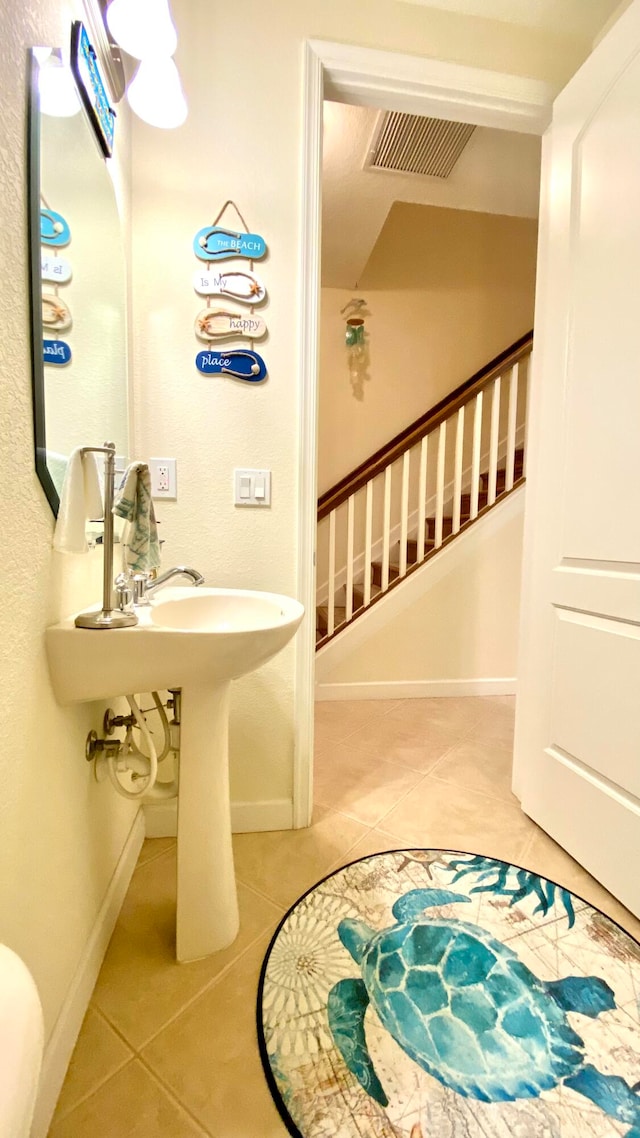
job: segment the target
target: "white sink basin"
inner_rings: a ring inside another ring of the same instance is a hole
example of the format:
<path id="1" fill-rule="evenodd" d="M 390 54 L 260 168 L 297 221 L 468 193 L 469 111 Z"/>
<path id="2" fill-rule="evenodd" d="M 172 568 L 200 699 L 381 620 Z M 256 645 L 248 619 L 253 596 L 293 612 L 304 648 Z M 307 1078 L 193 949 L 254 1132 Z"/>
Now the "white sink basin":
<path id="1" fill-rule="evenodd" d="M 131 628 L 107 630 L 88 630 L 75 627 L 73 617 L 46 630 L 46 640 L 52 683 L 56 697 L 61 704 L 111 698 L 116 695 L 222 682 L 236 678 L 262 665 L 286 645 L 302 620 L 304 609 L 299 602 L 286 596 L 255 591 L 176 586 L 162 589 L 148 607 L 138 607 L 139 624 Z"/>
<path id="2" fill-rule="evenodd" d="M 305 613 L 302 605 L 290 597 L 261 592 L 193 587 L 168 587 L 161 590 L 148 607 L 138 607 L 139 625 L 112 630 L 76 628 L 73 617 L 47 630 L 46 643 L 53 689 L 61 704 L 176 688 L 182 688 L 179 772 L 176 954 L 180 961 L 193 960 L 229 946 L 237 934 L 239 921 L 231 839 L 228 763 L 228 726 L 230 681 L 259 667 L 282 649 L 292 638 Z"/>

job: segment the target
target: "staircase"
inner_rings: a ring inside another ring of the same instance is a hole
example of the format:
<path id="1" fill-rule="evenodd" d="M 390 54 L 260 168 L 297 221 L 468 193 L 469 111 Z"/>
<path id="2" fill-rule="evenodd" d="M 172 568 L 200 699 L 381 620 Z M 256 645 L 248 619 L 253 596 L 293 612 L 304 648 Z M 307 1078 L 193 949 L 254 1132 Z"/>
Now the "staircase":
<path id="1" fill-rule="evenodd" d="M 529 366 L 533 333 L 529 333 L 498 356 L 320 498 L 318 509 L 318 579 L 316 617 L 316 648 L 322 647 L 346 628 L 392 588 L 400 587 L 406 575 L 412 574 L 524 482 L 524 434 Z"/>

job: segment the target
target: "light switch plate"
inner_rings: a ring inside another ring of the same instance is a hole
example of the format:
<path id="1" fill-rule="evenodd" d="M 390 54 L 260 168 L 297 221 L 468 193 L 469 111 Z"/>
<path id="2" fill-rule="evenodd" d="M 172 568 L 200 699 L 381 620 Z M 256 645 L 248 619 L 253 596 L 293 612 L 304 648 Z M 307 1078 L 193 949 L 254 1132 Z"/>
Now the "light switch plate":
<path id="1" fill-rule="evenodd" d="M 153 499 L 177 499 L 177 463 L 175 458 L 150 458 L 148 462 L 151 480 L 151 491 Z"/>
<path id="2" fill-rule="evenodd" d="M 243 507 L 248 506 L 256 507 L 271 506 L 271 470 L 257 469 L 234 469 L 234 505 Z"/>

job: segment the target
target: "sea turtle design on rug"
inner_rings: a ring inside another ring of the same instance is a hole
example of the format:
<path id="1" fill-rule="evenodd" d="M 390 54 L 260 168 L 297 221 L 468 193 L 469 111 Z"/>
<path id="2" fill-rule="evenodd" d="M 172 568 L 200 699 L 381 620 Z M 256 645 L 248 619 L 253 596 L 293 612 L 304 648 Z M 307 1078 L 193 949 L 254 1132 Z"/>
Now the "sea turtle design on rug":
<path id="1" fill-rule="evenodd" d="M 463 1096 L 487 1102 L 504 1102 L 535 1097 L 561 1083 L 584 1096 L 617 1121 L 630 1126 L 625 1138 L 640 1138 L 640 1096 L 622 1077 L 601 1073 L 586 1060 L 584 1042 L 566 1018 L 569 1011 L 593 1018 L 616 1007 L 613 991 L 605 981 L 596 977 L 571 977 L 548 982 L 539 979 L 512 950 L 474 923 L 427 916 L 425 909 L 470 899 L 447 889 L 413 889 L 397 899 L 392 909 L 396 924 L 379 932 L 357 919 L 345 918 L 338 925 L 338 936 L 361 970 L 361 979 L 341 979 L 328 994 L 328 1018 L 331 1035 L 345 1062 L 364 1090 L 383 1107 L 389 1104 L 367 1048 L 363 1021 L 370 1002 L 383 1026 L 411 1059 L 430 1075 Z"/>

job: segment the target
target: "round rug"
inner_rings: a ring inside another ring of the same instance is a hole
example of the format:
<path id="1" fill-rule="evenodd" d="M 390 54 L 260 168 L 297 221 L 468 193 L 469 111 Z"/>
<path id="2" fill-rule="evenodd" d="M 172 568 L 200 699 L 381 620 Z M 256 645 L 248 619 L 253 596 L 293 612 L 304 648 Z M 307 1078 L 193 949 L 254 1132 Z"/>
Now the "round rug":
<path id="1" fill-rule="evenodd" d="M 466 853 L 418 849 L 385 852 L 356 861 L 325 878 L 295 903 L 281 923 L 265 956 L 258 992 L 258 1033 L 263 1064 L 274 1100 L 290 1133 L 300 1138 L 610 1138 L 640 1138 L 640 946 L 609 918 L 564 888 L 516 865 Z"/>

